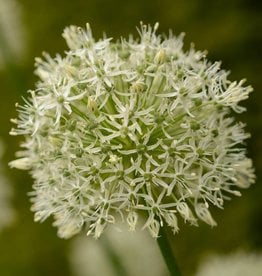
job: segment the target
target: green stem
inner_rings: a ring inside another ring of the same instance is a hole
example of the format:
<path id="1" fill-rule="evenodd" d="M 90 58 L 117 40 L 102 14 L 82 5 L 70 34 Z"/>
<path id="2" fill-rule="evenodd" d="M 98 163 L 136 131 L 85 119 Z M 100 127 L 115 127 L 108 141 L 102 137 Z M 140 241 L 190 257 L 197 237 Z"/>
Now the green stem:
<path id="1" fill-rule="evenodd" d="M 167 235 L 164 229 L 164 227 L 160 227 L 160 234 L 159 238 L 157 238 L 158 245 L 159 247 L 166 264 L 169 270 L 171 276 L 181 276 L 181 274 L 178 267 L 176 263 L 176 260 L 168 239 Z"/>

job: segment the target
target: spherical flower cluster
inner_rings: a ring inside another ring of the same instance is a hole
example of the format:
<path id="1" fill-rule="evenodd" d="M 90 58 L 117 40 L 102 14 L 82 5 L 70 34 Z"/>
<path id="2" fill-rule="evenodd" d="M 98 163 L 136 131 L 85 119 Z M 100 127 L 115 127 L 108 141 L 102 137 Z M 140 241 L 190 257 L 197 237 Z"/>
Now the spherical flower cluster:
<path id="1" fill-rule="evenodd" d="M 135 229 L 140 213 L 147 217 L 144 226 L 156 238 L 164 222 L 172 228 L 174 232 L 178 231 L 177 215 L 195 226 L 198 218 L 212 226 L 217 225 L 209 211 L 210 204 L 222 208 L 224 200 L 240 193 L 237 188 L 246 188 L 253 182 L 254 177 L 251 160 L 246 157 L 242 143 L 249 135 L 244 132 L 242 123 L 237 123 L 230 115 L 231 110 L 241 112 L 245 109 L 238 105 L 239 101 L 246 99 L 252 90 L 251 86 L 243 86 L 244 81 L 232 82 L 227 79 L 228 73 L 220 68 L 220 62 L 209 63 L 203 52 L 197 51 L 192 47 L 187 51 L 183 51 L 183 35 L 176 37 L 171 34 L 167 37 L 156 34 L 158 23 L 154 27 L 141 25 L 139 32 L 140 39 L 129 38 L 116 41 L 106 38 L 95 42 L 88 24 L 85 29 L 72 26 L 65 29 L 63 35 L 69 47 L 64 57 L 57 55 L 54 59 L 44 53 L 44 59 L 36 58 L 36 73 L 40 78 L 35 90 L 29 91 L 30 95 L 23 105 L 18 105 L 19 117 L 13 121 L 18 127 L 10 131 L 12 135 L 25 135 L 24 150 L 18 153 L 19 158 L 9 164 L 14 167 L 30 170 L 35 182 L 31 193 L 36 221 L 43 221 L 52 214 L 60 237 L 68 238 L 85 228 L 87 233 L 99 237 L 108 223 L 115 223 L 118 217 L 127 222 L 131 230 Z"/>

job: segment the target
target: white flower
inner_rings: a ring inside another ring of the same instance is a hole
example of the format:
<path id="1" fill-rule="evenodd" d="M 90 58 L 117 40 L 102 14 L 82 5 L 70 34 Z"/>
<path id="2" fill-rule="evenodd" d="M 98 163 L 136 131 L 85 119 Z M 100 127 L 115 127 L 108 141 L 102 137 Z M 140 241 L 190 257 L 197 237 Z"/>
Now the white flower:
<path id="1" fill-rule="evenodd" d="M 153 240 L 147 234 L 145 231 L 129 232 L 127 228 L 123 225 L 117 225 L 114 227 L 109 227 L 99 243 L 93 239 L 87 239 L 83 236 L 78 237 L 72 241 L 72 246 L 70 252 L 69 259 L 73 275 L 78 276 L 87 276 L 85 275 L 99 276 L 103 275 L 110 276 L 116 275 L 116 269 L 113 264 L 111 257 L 113 253 L 115 255 L 118 261 L 118 265 L 120 265 L 124 274 L 122 275 L 132 276 L 136 275 L 151 276 L 168 275 L 159 250 Z"/>
<path id="2" fill-rule="evenodd" d="M 7 63 L 15 61 L 10 59 L 13 58 L 17 61 L 21 60 L 25 52 L 25 32 L 23 26 L 21 10 L 20 4 L 15 0 L 0 0 L 0 38 L 1 42 L 0 47 L 0 68 L 4 66 L 6 62 Z"/>
<path id="3" fill-rule="evenodd" d="M 238 112 L 245 110 L 237 104 L 247 97 L 252 87 L 243 87 L 243 82 L 231 82 L 227 79 L 228 73 L 220 68 L 220 63 L 211 63 L 206 60 L 205 54 L 192 48 L 187 52 L 183 52 L 183 35 L 164 38 L 156 34 L 157 26 L 141 26 L 140 40 L 124 39 L 114 43 L 110 39 L 94 40 L 88 24 L 86 30 L 73 26 L 66 28 L 63 35 L 70 49 L 66 52 L 65 57 L 57 55 L 54 59 L 44 53 L 45 60 L 38 58 L 36 73 L 40 79 L 35 90 L 30 92 L 30 96 L 23 105 L 18 105 L 19 117 L 13 121 L 18 127 L 10 132 L 14 135 L 24 135 L 23 151 L 19 153 L 19 159 L 11 162 L 11 166 L 30 170 L 35 181 L 31 195 L 36 219 L 42 221 L 52 214 L 60 236 L 67 238 L 86 228 L 87 233 L 99 237 L 108 224 L 114 224 L 117 220 L 117 214 L 128 223 L 131 230 L 135 230 L 139 214 L 143 214 L 147 219 L 143 227 L 148 229 L 153 237 L 157 237 L 160 228 L 166 223 L 173 228 L 174 233 L 178 231 L 178 215 L 185 221 L 197 226 L 197 218 L 212 226 L 216 225 L 208 207 L 212 205 L 222 208 L 225 199 L 229 199 L 231 195 L 240 195 L 238 188 L 246 188 L 255 181 L 251 160 L 246 157 L 243 141 L 250 136 L 243 131 L 244 124 L 236 123 L 231 116 L 231 110 Z"/>
<path id="4" fill-rule="evenodd" d="M 29 170 L 31 168 L 31 164 L 30 160 L 26 157 L 22 158 L 20 158 L 12 161 L 8 163 L 11 168 L 15 168 L 23 170 Z"/>
<path id="5" fill-rule="evenodd" d="M 239 251 L 226 255 L 214 255 L 210 256 L 202 263 L 200 265 L 196 274 L 196 276 L 239 276 L 243 275 L 254 276 L 261 276 L 262 272 L 262 253 L 251 253 Z"/>

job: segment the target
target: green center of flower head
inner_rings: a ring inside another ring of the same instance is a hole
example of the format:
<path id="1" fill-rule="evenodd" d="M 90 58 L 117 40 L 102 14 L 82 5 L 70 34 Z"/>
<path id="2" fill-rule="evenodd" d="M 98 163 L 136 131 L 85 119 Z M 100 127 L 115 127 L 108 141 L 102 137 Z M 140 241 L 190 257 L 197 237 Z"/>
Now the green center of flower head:
<path id="1" fill-rule="evenodd" d="M 190 48 L 187 52 L 183 51 L 183 35 L 163 37 L 156 34 L 157 24 L 153 27 L 141 25 L 139 40 L 130 39 L 113 42 L 109 39 L 94 41 L 88 24 L 86 30 L 73 26 L 66 28 L 63 35 L 69 47 L 64 57 L 57 55 L 54 59 L 44 53 L 45 60 L 36 58 L 36 72 L 40 79 L 35 90 L 23 106 L 19 106 L 19 118 L 13 121 L 17 124 L 17 129 L 12 129 L 11 134 L 25 136 L 21 158 L 11 162 L 11 166 L 23 169 L 30 169 L 35 181 L 32 194 L 32 210 L 36 212 L 35 219 L 41 221 L 53 214 L 60 237 L 70 237 L 86 227 L 88 233 L 99 237 L 108 223 L 113 223 L 120 218 L 127 221 L 131 230 L 135 229 L 139 214 L 145 216 L 144 228 L 148 229 L 153 237 L 158 237 L 159 228 L 165 223 L 172 227 L 174 232 L 178 231 L 177 214 L 192 224 L 197 224 L 197 217 L 212 226 L 216 224 L 208 210 L 210 203 L 222 208 L 223 202 L 231 194 L 240 195 L 235 186 L 246 187 L 253 182 L 254 177 L 251 161 L 245 157 L 245 149 L 239 145 L 249 136 L 243 132 L 243 124 L 235 122 L 229 115 L 229 111 L 242 112 L 245 108 L 238 106 L 238 102 L 247 98 L 252 88 L 242 86 L 245 81 L 232 82 L 227 79 L 228 73 L 220 69 L 220 63 L 211 63 L 206 60 L 205 54 Z"/>

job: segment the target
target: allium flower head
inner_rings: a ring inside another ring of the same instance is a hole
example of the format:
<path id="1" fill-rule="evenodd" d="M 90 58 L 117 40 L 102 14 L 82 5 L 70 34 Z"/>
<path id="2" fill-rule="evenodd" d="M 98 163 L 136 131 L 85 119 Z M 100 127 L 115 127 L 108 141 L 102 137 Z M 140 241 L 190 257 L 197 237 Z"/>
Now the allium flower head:
<path id="1" fill-rule="evenodd" d="M 69 47 L 64 57 L 57 55 L 54 59 L 44 53 L 44 59 L 36 58 L 36 73 L 40 79 L 35 90 L 29 92 L 30 96 L 23 105 L 18 105 L 19 117 L 14 120 L 18 128 L 11 130 L 11 135 L 24 135 L 23 151 L 19 153 L 19 158 L 9 165 L 22 169 L 29 169 L 35 181 L 31 195 L 33 203 L 32 209 L 35 213 L 35 220 L 42 221 L 53 214 L 59 236 L 67 238 L 86 228 L 88 233 L 99 237 L 108 223 L 114 223 L 118 215 L 127 222 L 131 230 L 135 229 L 139 213 L 144 214 L 146 221 L 144 225 L 154 237 L 158 236 L 159 229 L 166 222 L 176 233 L 178 229 L 177 215 L 192 224 L 197 224 L 197 218 L 212 226 L 216 224 L 209 211 L 210 204 L 221 208 L 225 199 L 232 195 L 240 195 L 237 187 L 246 188 L 253 182 L 254 176 L 251 162 L 246 156 L 242 143 L 249 135 L 244 132 L 242 123 L 237 123 L 230 115 L 230 111 L 241 112 L 245 109 L 237 104 L 247 98 L 252 89 L 250 86 L 243 86 L 244 81 L 232 82 L 227 79 L 228 73 L 220 68 L 220 62 L 208 63 L 204 52 L 196 51 L 192 46 L 187 52 L 183 51 L 183 34 L 175 38 L 171 33 L 169 37 L 156 34 L 158 23 L 154 27 L 142 25 L 139 31 L 140 39 L 136 40 L 131 37 L 115 42 L 107 38 L 95 42 L 88 24 L 85 30 L 74 26 L 66 28 L 63 35 Z"/>

